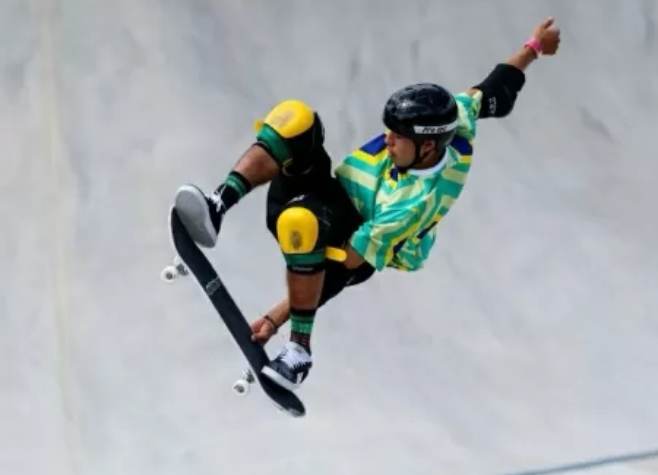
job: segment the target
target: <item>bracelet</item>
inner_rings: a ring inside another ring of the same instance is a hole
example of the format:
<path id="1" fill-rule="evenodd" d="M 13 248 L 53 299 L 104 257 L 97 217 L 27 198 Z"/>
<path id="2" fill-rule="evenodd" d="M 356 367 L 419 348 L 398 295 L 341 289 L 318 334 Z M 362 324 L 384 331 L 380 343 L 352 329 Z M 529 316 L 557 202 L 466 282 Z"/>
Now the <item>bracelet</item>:
<path id="1" fill-rule="evenodd" d="M 541 46 L 540 42 L 536 39 L 535 38 L 531 38 L 525 42 L 524 45 L 529 47 L 534 50 L 537 55 L 537 56 L 541 55 Z"/>
<path id="2" fill-rule="evenodd" d="M 276 324 L 272 318 L 268 315 L 265 315 L 263 318 L 270 324 L 273 329 L 273 334 L 275 334 L 278 332 L 278 328 Z"/>

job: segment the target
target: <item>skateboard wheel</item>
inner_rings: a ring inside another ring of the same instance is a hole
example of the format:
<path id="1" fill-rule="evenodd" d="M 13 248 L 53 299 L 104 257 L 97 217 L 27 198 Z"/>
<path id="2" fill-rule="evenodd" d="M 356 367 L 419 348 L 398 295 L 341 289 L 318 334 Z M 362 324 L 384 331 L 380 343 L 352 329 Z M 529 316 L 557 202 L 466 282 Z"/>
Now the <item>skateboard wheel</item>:
<path id="1" fill-rule="evenodd" d="M 162 280 L 168 283 L 173 283 L 171 282 L 175 281 L 179 274 L 175 266 L 166 266 L 161 273 L 161 276 Z"/>
<path id="2" fill-rule="evenodd" d="M 245 396 L 249 393 L 250 385 L 245 379 L 241 379 L 237 381 L 236 381 L 233 386 L 233 390 L 237 395 L 241 396 Z"/>

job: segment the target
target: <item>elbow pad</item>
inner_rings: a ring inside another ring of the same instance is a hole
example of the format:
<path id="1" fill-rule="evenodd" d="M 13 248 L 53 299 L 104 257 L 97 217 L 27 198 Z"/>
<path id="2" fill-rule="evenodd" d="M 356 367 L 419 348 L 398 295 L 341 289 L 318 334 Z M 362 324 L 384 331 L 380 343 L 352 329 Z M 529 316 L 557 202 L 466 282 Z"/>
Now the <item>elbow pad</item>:
<path id="1" fill-rule="evenodd" d="M 501 63 L 497 65 L 489 75 L 479 84 L 473 87 L 482 92 L 482 106 L 480 110 L 479 118 L 487 118 L 491 117 L 498 118 L 505 117 L 512 111 L 519 92 L 521 91 L 525 83 L 525 76 L 524 72 L 515 67 L 508 64 Z"/>

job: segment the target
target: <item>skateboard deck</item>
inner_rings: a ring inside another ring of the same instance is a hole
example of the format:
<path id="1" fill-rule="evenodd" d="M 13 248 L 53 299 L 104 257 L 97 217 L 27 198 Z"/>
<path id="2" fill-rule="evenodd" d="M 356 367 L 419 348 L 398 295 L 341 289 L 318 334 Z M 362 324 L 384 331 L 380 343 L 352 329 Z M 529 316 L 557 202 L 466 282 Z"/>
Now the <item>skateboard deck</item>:
<path id="1" fill-rule="evenodd" d="M 185 268 L 184 274 L 192 274 L 212 304 L 248 363 L 250 370 L 245 373 L 246 379 L 235 383 L 240 387 L 239 392 L 244 392 L 245 388 L 239 383 L 250 383 L 255 379 L 268 397 L 278 408 L 296 417 L 303 417 L 306 411 L 303 403 L 295 394 L 275 384 L 261 374 L 261 370 L 270 360 L 263 346 L 251 340 L 251 329 L 249 324 L 216 271 L 203 252 L 188 234 L 175 208 L 171 207 L 169 220 L 171 239 L 174 248 L 180 261 L 177 265 L 178 270 Z M 175 273 L 176 268 L 172 268 L 170 272 Z"/>

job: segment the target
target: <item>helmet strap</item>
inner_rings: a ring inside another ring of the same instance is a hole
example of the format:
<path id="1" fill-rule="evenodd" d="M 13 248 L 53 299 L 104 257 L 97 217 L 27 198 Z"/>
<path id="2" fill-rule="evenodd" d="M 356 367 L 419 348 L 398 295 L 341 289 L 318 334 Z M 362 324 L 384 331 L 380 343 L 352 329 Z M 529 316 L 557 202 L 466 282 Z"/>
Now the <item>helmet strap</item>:
<path id="1" fill-rule="evenodd" d="M 421 155 L 420 149 L 422 144 L 419 142 L 414 142 L 415 150 L 415 157 L 411 164 L 405 167 L 396 167 L 400 173 L 405 173 L 412 168 L 417 165 L 425 159 L 431 151 Z"/>

